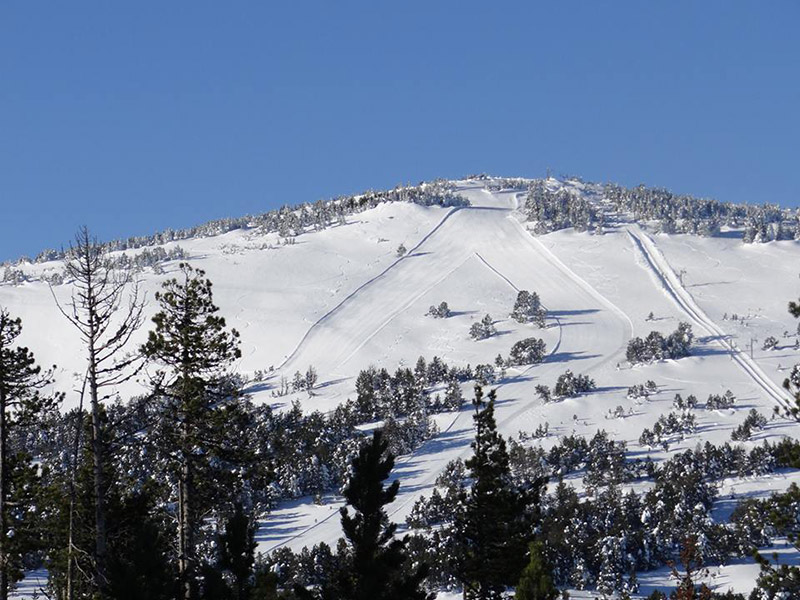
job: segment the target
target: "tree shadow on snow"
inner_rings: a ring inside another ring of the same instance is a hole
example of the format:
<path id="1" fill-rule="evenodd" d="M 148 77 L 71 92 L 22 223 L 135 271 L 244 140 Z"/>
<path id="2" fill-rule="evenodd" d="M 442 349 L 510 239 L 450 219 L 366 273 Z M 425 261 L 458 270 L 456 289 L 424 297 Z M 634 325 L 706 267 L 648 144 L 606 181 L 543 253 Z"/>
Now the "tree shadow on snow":
<path id="1" fill-rule="evenodd" d="M 551 363 L 554 362 L 568 362 L 574 360 L 580 360 L 600 357 L 602 355 L 596 354 L 589 354 L 583 351 L 573 352 L 566 351 L 564 352 L 557 352 L 546 357 L 545 362 Z"/>
<path id="2" fill-rule="evenodd" d="M 547 312 L 548 316 L 561 317 L 598 313 L 600 309 L 577 309 L 575 310 L 551 310 Z"/>

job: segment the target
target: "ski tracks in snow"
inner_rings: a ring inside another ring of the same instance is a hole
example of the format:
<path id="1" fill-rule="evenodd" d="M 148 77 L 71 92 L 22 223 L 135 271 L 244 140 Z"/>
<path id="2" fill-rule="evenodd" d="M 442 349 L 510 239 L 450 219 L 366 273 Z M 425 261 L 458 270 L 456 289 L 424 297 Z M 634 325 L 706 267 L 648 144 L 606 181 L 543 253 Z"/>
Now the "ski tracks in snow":
<path id="1" fill-rule="evenodd" d="M 691 321 L 707 333 L 713 341 L 730 353 L 731 357 L 744 372 L 772 399 L 784 409 L 788 409 L 790 405 L 789 400 L 781 388 L 767 376 L 754 360 L 730 341 L 730 336 L 712 321 L 682 284 L 679 278 L 650 236 L 644 232 L 637 226 L 629 226 L 625 229 L 633 244 L 643 255 L 648 266 L 662 284 L 665 292 L 682 311 L 688 315 Z"/>

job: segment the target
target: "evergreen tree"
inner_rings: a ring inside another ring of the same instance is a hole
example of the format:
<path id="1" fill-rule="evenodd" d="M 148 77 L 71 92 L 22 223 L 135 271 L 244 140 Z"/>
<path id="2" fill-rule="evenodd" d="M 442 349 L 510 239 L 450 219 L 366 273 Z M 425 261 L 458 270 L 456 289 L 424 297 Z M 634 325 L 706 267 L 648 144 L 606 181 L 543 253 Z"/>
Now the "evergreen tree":
<path id="1" fill-rule="evenodd" d="M 486 314 L 480 321 L 472 324 L 469 331 L 470 335 L 473 339 L 480 340 L 487 338 L 497 333 L 497 332 L 490 315 Z"/>
<path id="2" fill-rule="evenodd" d="M 155 325 L 142 349 L 143 355 L 164 367 L 153 376 L 154 394 L 165 398 L 166 410 L 161 420 L 170 439 L 164 440 L 173 451 L 178 491 L 178 566 L 183 599 L 194 600 L 197 592 L 197 572 L 196 541 L 200 524 L 199 495 L 203 483 L 201 475 L 205 466 L 202 459 L 221 446 L 225 428 L 222 418 L 234 391 L 228 386 L 227 370 L 233 361 L 241 356 L 236 330 L 227 330 L 224 318 L 216 315 L 218 307 L 213 304 L 211 283 L 202 272 L 182 262 L 180 266 L 181 280 L 174 278 L 163 283 L 163 290 L 155 295 L 162 309 L 152 318 Z"/>
<path id="3" fill-rule="evenodd" d="M 14 345 L 22 330 L 21 320 L 10 316 L 7 310 L 0 308 L 0 600 L 7 600 L 10 588 L 22 577 L 21 561 L 26 552 L 31 549 L 33 540 L 24 534 L 32 525 L 33 516 L 20 495 L 27 494 L 25 482 L 30 483 L 36 479 L 35 470 L 30 468 L 30 458 L 23 452 L 10 446 L 9 437 L 16 428 L 29 426 L 46 411 L 53 408 L 58 397 L 45 397 L 40 392 L 42 388 L 51 382 L 52 371 L 43 372 L 35 362 L 34 356 L 27 348 Z"/>
<path id="4" fill-rule="evenodd" d="M 397 525 L 389 521 L 385 506 L 395 500 L 399 487 L 398 479 L 385 488 L 383 482 L 387 479 L 394 465 L 394 457 L 387 452 L 388 444 L 378 429 L 369 442 L 363 445 L 352 463 L 353 474 L 344 492 L 345 500 L 355 510 L 352 515 L 345 506 L 340 510 L 342 526 L 348 544 L 345 556 L 339 555 L 340 567 L 329 581 L 320 586 L 319 597 L 326 600 L 432 600 L 434 596 L 423 589 L 422 584 L 428 572 L 428 566 L 407 567 L 406 540 L 393 539 Z M 315 598 L 311 592 L 300 587 L 296 591 L 303 598 Z"/>
<path id="5" fill-rule="evenodd" d="M 552 580 L 551 571 L 543 552 L 543 546 L 541 542 L 531 542 L 529 546 L 529 561 L 522 574 L 516 588 L 515 595 L 515 600 L 554 600 L 558 597 L 559 593 Z"/>
<path id="6" fill-rule="evenodd" d="M 527 365 L 540 363 L 544 360 L 546 351 L 546 346 L 543 340 L 535 338 L 527 338 L 517 342 L 513 345 L 509 354 L 509 364 L 516 365 Z"/>
<path id="7" fill-rule="evenodd" d="M 463 585 L 466 598 L 485 600 L 500 598 L 507 587 L 516 584 L 525 565 L 526 548 L 533 537 L 535 526 L 538 521 L 538 506 L 544 479 L 537 479 L 526 489 L 519 489 L 514 485 L 505 441 L 497 431 L 494 415 L 495 391 L 491 390 L 484 405 L 482 388 L 476 385 L 474 398 L 476 435 L 472 444 L 473 456 L 465 463 L 473 483 L 469 491 L 462 492 L 461 507 L 455 518 L 454 531 L 460 551 L 459 577 Z"/>

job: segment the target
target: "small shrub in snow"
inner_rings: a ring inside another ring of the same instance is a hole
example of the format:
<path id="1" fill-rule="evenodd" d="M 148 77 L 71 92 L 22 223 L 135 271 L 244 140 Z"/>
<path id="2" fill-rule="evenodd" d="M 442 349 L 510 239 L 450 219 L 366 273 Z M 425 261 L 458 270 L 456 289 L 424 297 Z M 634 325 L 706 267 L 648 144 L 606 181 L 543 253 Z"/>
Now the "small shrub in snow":
<path id="1" fill-rule="evenodd" d="M 451 316 L 451 311 L 447 303 L 443 301 L 437 306 L 431 305 L 427 313 L 426 314 L 435 318 L 447 318 Z"/>
<path id="2" fill-rule="evenodd" d="M 401 243 L 398 247 L 396 251 L 396 256 L 399 257 L 404 257 L 407 252 L 407 250 L 405 246 Z"/>
<path id="3" fill-rule="evenodd" d="M 626 416 L 626 412 L 624 408 L 620 404 L 614 409 L 609 409 L 607 415 L 606 419 L 623 418 Z"/>
<path id="4" fill-rule="evenodd" d="M 688 410 L 697 408 L 698 402 L 696 396 L 692 395 L 686 396 L 688 397 L 684 399 L 679 393 L 675 395 L 673 402 L 673 407 L 679 410 Z"/>
<path id="5" fill-rule="evenodd" d="M 762 347 L 762 351 L 767 351 L 776 349 L 778 345 L 778 340 L 773 336 L 768 336 L 764 341 Z"/>
<path id="6" fill-rule="evenodd" d="M 553 391 L 554 396 L 560 398 L 566 398 L 578 396 L 579 394 L 589 392 L 596 388 L 594 380 L 585 375 L 580 374 L 576 376 L 569 369 L 566 372 L 559 376 Z"/>
<path id="7" fill-rule="evenodd" d="M 690 354 L 690 348 L 693 341 L 693 334 L 689 323 L 681 322 L 676 330 L 665 338 L 660 332 L 653 331 L 644 339 L 636 337 L 630 340 L 626 352 L 626 358 L 630 364 L 648 363 L 659 360 L 684 358 Z"/>
<path id="8" fill-rule="evenodd" d="M 549 387 L 545 385 L 536 385 L 535 391 L 540 400 L 541 399 L 543 403 L 548 403 L 553 401 L 551 394 L 551 391 Z"/>
<path id="9" fill-rule="evenodd" d="M 486 314 L 482 320 L 472 324 L 469 331 L 470 337 L 477 340 L 485 339 L 495 334 L 497 329 L 494 326 L 493 321 L 490 315 Z"/>
<path id="10" fill-rule="evenodd" d="M 736 399 L 733 393 L 728 389 L 722 396 L 713 394 L 709 395 L 706 404 L 706 410 L 722 410 L 734 408 L 735 401 Z"/>
<path id="11" fill-rule="evenodd" d="M 734 441 L 745 441 L 750 439 L 754 430 L 763 430 L 767 424 L 767 420 L 765 416 L 759 413 L 755 409 L 751 409 L 744 421 L 737 429 L 732 432 L 731 439 Z"/>
<path id="12" fill-rule="evenodd" d="M 546 346 L 543 340 L 536 338 L 526 338 L 515 343 L 510 350 L 508 363 L 514 365 L 527 365 L 541 363 L 544 359 L 546 351 Z"/>

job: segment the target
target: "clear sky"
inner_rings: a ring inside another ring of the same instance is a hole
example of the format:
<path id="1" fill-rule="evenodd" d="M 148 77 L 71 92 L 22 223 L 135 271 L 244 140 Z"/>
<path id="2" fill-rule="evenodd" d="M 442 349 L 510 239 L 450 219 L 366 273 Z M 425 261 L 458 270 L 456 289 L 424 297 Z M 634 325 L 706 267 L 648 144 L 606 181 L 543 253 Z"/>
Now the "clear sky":
<path id="1" fill-rule="evenodd" d="M 800 2 L 670 1 L 447 2 L 443 1 L 364 2 L 68 1 L 3 0 L 0 13 L 0 261 L 64 244 L 85 223 L 102 239 L 142 234 L 366 189 L 479 172 L 508 175 L 578 174 L 589 180 L 650 184 L 727 201 L 800 205 Z"/>

